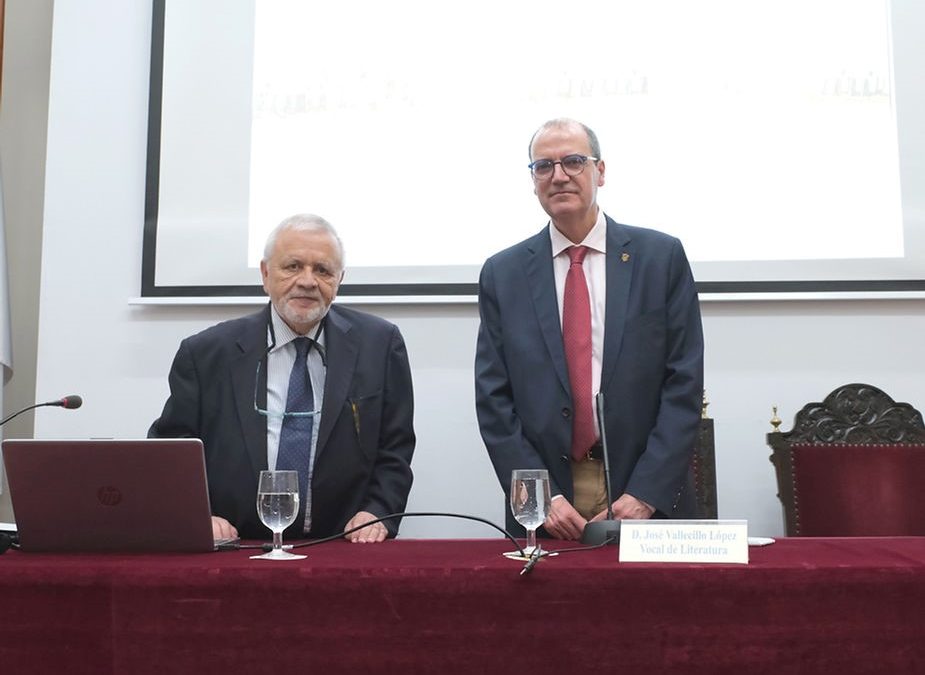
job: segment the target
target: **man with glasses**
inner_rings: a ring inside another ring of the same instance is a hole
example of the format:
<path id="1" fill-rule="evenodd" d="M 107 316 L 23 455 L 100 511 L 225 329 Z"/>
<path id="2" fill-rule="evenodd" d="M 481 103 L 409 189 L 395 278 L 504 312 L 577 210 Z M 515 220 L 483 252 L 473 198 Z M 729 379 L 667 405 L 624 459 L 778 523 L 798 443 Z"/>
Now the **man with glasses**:
<path id="1" fill-rule="evenodd" d="M 284 219 L 268 236 L 260 266 L 263 284 L 271 302 L 257 313 L 214 326 L 181 342 L 169 375 L 170 395 L 161 414 L 148 431 L 151 437 L 199 437 L 204 444 L 215 537 L 268 538 L 270 531 L 260 523 L 256 508 L 257 482 L 261 469 L 287 469 L 299 471 L 300 511 L 286 538 L 330 536 L 404 509 L 412 482 L 411 460 L 414 448 L 412 380 L 405 345 L 397 327 L 377 317 L 333 304 L 344 273 L 343 245 L 331 225 L 318 216 L 303 214 Z M 399 522 L 395 519 L 372 524 L 345 536 L 353 542 L 378 542 L 397 533 Z"/>
<path id="2" fill-rule="evenodd" d="M 480 325 L 475 366 L 477 411 L 481 434 L 503 489 L 508 492 L 513 469 L 548 469 L 553 500 L 543 528 L 550 537 L 579 540 L 587 523 L 605 518 L 607 510 L 602 447 L 594 401 L 597 392 L 602 392 L 614 518 L 695 517 L 695 497 L 688 472 L 699 423 L 703 375 L 703 341 L 698 299 L 691 271 L 680 241 L 653 230 L 618 224 L 598 208 L 596 191 L 605 183 L 605 166 L 597 138 L 589 128 L 575 120 L 559 119 L 546 122 L 533 136 L 529 148 L 534 191 L 550 222 L 537 234 L 487 259 L 479 283 Z M 508 528 L 521 530 L 508 513 Z"/>

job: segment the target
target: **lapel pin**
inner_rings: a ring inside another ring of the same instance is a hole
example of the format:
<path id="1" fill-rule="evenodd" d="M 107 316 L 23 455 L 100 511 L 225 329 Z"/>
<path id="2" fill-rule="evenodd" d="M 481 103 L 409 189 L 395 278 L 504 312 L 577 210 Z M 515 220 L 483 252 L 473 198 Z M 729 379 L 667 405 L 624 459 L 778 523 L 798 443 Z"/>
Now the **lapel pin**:
<path id="1" fill-rule="evenodd" d="M 629 253 L 623 252 L 621 255 L 621 261 L 625 263 L 625 262 L 629 261 L 630 257 Z"/>

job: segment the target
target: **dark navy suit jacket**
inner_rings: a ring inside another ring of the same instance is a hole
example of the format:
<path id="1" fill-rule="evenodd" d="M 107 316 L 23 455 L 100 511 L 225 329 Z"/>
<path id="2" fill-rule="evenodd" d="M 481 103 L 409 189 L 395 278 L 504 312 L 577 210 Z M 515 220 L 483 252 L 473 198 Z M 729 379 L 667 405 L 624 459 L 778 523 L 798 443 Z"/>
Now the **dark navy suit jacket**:
<path id="1" fill-rule="evenodd" d="M 699 425 L 703 384 L 703 338 L 699 304 L 692 274 L 681 243 L 676 238 L 651 230 L 619 224 L 607 217 L 605 329 L 601 385 L 606 407 L 605 424 L 611 470 L 611 488 L 613 499 L 626 492 L 655 507 L 658 517 L 695 517 L 695 496 L 687 474 Z M 475 366 L 477 413 L 482 437 L 506 496 L 509 492 L 511 471 L 520 468 L 548 468 L 553 492 L 574 501 L 570 462 L 572 404 L 556 295 L 549 230 L 545 227 L 540 233 L 489 258 L 481 271 L 479 286 L 480 325 Z M 508 511 L 508 528 L 521 530 Z"/>
<path id="2" fill-rule="evenodd" d="M 412 481 L 411 461 L 414 448 L 412 382 L 405 345 L 397 327 L 383 319 L 332 304 L 325 325 L 327 371 L 312 484 L 312 537 L 323 537 L 342 532 L 347 521 L 360 510 L 379 516 L 404 511 Z M 267 468 L 266 417 L 254 411 L 256 365 L 265 357 L 270 304 L 258 313 L 218 324 L 182 341 L 169 374 L 170 395 L 161 414 L 148 431 L 151 437 L 198 437 L 204 442 L 212 514 L 228 519 L 244 538 L 267 538 L 270 533 L 258 519 L 255 502 L 259 472 Z M 265 367 L 257 396 L 265 403 Z M 391 535 L 397 533 L 398 521 L 385 521 Z"/>

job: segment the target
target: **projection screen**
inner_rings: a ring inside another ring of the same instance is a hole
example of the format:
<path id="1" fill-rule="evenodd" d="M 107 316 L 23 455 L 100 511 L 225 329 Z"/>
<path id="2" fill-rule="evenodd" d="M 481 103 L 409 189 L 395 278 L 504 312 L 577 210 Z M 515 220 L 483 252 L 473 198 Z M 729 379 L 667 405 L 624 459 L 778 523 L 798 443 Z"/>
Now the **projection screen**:
<path id="1" fill-rule="evenodd" d="M 917 77 L 925 56 L 925 8 L 912 0 L 714 0 L 471 2 L 452 5 L 408 1 L 319 3 L 290 0 L 154 0 L 142 296 L 248 296 L 261 294 L 258 266 L 265 235 L 290 213 L 315 212 L 332 222 L 345 242 L 347 273 L 340 296 L 428 298 L 473 295 L 484 258 L 540 230 L 548 221 L 535 199 L 528 169 L 528 140 L 541 122 L 561 116 L 579 119 L 597 131 L 607 172 L 598 200 L 607 214 L 620 222 L 667 231 L 683 240 L 701 292 L 925 291 L 925 95 Z"/>

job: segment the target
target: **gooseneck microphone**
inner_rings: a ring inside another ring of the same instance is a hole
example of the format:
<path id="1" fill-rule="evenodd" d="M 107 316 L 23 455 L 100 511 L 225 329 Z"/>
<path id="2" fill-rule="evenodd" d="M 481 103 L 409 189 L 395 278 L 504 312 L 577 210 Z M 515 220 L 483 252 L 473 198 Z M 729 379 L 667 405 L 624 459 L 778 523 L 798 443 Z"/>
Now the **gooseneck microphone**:
<path id="1" fill-rule="evenodd" d="M 599 431 L 602 447 L 604 470 L 604 478 L 607 502 L 607 514 L 605 520 L 587 523 L 582 535 L 581 542 L 588 545 L 619 544 L 621 522 L 613 519 L 612 497 L 611 493 L 609 457 L 604 419 L 604 394 L 600 391 L 595 398 Z"/>
<path id="2" fill-rule="evenodd" d="M 62 407 L 66 409 L 75 409 L 80 408 L 83 402 L 81 397 L 77 395 L 69 395 L 57 400 L 30 405 L 12 414 L 0 421 L 0 426 L 11 420 L 21 414 L 28 411 L 36 408 L 49 406 L 56 407 Z"/>

